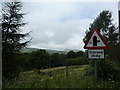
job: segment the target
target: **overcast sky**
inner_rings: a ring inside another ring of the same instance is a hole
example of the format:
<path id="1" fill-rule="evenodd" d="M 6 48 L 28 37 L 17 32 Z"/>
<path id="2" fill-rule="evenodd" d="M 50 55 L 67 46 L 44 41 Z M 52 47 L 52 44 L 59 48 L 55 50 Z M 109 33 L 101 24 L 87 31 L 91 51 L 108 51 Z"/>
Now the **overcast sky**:
<path id="1" fill-rule="evenodd" d="M 85 31 L 89 28 L 90 23 L 92 23 L 97 16 L 98 16 L 101 11 L 105 10 L 109 10 L 112 12 L 113 16 L 113 23 L 117 23 L 117 13 L 118 3 L 116 2 L 24 2 L 23 5 L 23 11 L 28 13 L 25 17 L 25 21 L 28 22 L 24 30 L 24 32 L 32 31 L 30 35 L 33 39 L 29 45 L 29 47 L 35 48 L 50 49 L 60 50 L 69 49 L 74 49 L 83 50 L 84 42 L 83 44 L 83 39 L 85 35 Z"/>
<path id="2" fill-rule="evenodd" d="M 98 16 L 101 11 L 105 10 L 109 10 L 112 12 L 113 16 L 113 23 L 117 23 L 118 22 L 117 17 L 118 3 L 116 2 L 23 2 L 23 7 L 22 9 L 23 11 L 29 13 L 24 17 L 26 22 L 28 22 L 28 23 L 23 29 L 24 33 L 25 32 L 33 31 L 30 33 L 30 37 L 32 38 L 31 44 L 30 42 L 29 47 L 35 48 L 48 49 L 60 50 L 69 49 L 73 49 L 84 50 L 83 47 L 84 46 L 83 39 L 85 35 L 85 31 L 89 28 L 90 23 L 92 23 L 97 16 Z"/>

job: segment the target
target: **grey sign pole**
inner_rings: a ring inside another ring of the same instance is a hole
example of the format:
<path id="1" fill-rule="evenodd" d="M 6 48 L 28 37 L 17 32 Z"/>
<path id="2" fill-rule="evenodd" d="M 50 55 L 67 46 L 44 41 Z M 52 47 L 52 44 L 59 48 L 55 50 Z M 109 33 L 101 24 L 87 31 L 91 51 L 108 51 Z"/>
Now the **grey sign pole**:
<path id="1" fill-rule="evenodd" d="M 119 54 L 120 52 L 120 0 L 118 3 L 118 20 L 119 32 L 119 47 L 118 52 Z M 120 57 L 118 53 L 118 59 L 120 59 Z"/>
<path id="2" fill-rule="evenodd" d="M 95 58 L 94 68 L 95 66 L 95 76 L 97 80 L 97 60 Z"/>
<path id="3" fill-rule="evenodd" d="M 2 24 L 0 22 L 0 90 L 2 89 L 2 29 L 1 31 L 2 27 Z"/>

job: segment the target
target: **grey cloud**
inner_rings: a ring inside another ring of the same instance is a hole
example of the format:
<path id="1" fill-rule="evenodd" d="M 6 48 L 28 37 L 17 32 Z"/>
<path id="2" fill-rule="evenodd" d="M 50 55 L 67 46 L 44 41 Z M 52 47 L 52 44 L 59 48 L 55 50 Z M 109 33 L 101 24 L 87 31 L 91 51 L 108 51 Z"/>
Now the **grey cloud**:
<path id="1" fill-rule="evenodd" d="M 82 49 L 83 51 L 83 46 L 84 44 L 82 40 L 85 34 L 85 30 L 88 29 L 90 23 L 92 23 L 92 22 L 99 13 L 101 11 L 107 8 L 108 8 L 113 11 L 113 12 L 115 17 L 116 13 L 112 10 L 115 8 L 112 6 L 112 8 L 108 5 L 112 5 L 112 4 L 112 3 L 106 3 L 102 4 L 96 3 L 74 3 L 40 3 L 42 2 L 32 3 L 27 2 L 23 4 L 24 6 L 24 11 L 28 11 L 29 12 L 25 17 L 28 24 L 26 27 L 26 31 L 32 30 L 31 36 L 33 39 L 30 45 L 28 46 L 33 47 L 41 48 L 58 49 L 71 49 L 73 48 L 78 49 Z"/>

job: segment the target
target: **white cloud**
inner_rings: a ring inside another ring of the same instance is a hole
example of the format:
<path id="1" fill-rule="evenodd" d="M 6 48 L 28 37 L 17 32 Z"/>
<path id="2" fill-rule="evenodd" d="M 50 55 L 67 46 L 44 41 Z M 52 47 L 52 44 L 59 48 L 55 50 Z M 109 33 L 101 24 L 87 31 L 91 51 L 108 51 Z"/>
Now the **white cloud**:
<path id="1" fill-rule="evenodd" d="M 51 30 L 47 30 L 46 32 L 45 30 L 45 34 L 49 37 L 53 37 L 54 35 L 54 34 Z"/>
<path id="2" fill-rule="evenodd" d="M 40 3 L 36 2 L 32 3 L 33 2 L 26 2 L 28 3 L 23 3 L 23 11 L 29 12 L 25 17 L 28 24 L 24 30 L 27 32 L 27 31 L 32 30 L 31 36 L 33 39 L 30 45 L 30 47 L 44 48 L 53 49 L 59 49 L 57 50 L 66 49 L 78 49 L 83 50 L 83 48 L 84 44 L 82 40 L 85 34 L 85 30 L 89 28 L 89 25 L 96 17 L 102 10 L 108 9 L 113 12 L 114 23 L 115 22 L 117 22 L 117 3 L 91 3 L 85 3 L 81 2 L 75 3 L 59 2 L 61 3 L 49 2 L 45 3 L 39 2 Z"/>

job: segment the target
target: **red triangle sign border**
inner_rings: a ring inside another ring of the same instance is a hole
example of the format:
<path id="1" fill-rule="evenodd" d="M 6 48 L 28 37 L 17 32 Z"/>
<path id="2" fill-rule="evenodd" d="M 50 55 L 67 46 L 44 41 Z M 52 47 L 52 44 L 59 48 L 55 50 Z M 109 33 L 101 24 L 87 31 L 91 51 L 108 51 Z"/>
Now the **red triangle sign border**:
<path id="1" fill-rule="evenodd" d="M 95 29 L 92 29 L 92 32 L 90 36 L 85 44 L 84 49 L 104 49 L 109 48 L 109 47 L 106 42 L 103 38 L 102 36 L 97 29 L 93 28 Z M 95 31 L 103 42 L 105 46 L 99 46 L 93 47 L 95 46 L 87 47 L 87 46 L 91 38 L 94 33 Z"/>

